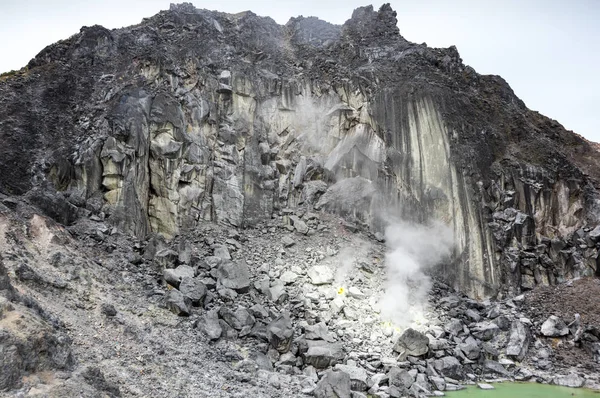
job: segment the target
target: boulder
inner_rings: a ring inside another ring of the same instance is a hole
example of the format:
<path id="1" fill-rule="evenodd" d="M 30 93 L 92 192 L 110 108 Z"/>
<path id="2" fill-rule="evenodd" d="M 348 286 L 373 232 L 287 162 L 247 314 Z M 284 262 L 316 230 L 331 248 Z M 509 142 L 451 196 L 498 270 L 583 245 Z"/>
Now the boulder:
<path id="1" fill-rule="evenodd" d="M 351 387 L 351 379 L 347 372 L 328 370 L 317 384 L 313 394 L 316 398 L 352 398 Z"/>
<path id="2" fill-rule="evenodd" d="M 574 373 L 571 373 L 567 375 L 558 375 L 554 377 L 552 382 L 553 384 L 566 387 L 577 388 L 583 387 L 584 383 L 585 383 L 585 379 Z"/>
<path id="3" fill-rule="evenodd" d="M 323 340 L 329 342 L 334 342 L 335 340 L 333 336 L 329 332 L 327 325 L 323 322 L 320 322 L 314 325 L 310 325 L 305 328 L 305 338 L 309 340 Z"/>
<path id="4" fill-rule="evenodd" d="M 176 268 L 171 268 L 163 270 L 163 276 L 164 280 L 172 286 L 178 288 L 183 278 L 187 277 L 188 278 L 193 278 L 195 273 L 193 268 L 187 265 L 181 265 Z"/>
<path id="5" fill-rule="evenodd" d="M 463 367 L 458 359 L 452 356 L 446 356 L 434 361 L 434 366 L 435 370 L 444 376 L 452 378 L 458 380 L 462 379 L 463 375 Z"/>
<path id="6" fill-rule="evenodd" d="M 368 376 L 366 370 L 360 367 L 350 365 L 338 364 L 334 366 L 334 370 L 338 370 L 344 372 L 350 376 L 351 384 L 351 389 L 355 391 L 366 391 L 368 387 L 367 384 L 367 380 Z"/>
<path id="7" fill-rule="evenodd" d="M 399 338 L 393 348 L 397 352 L 403 353 L 404 356 L 421 356 L 427 353 L 429 349 L 429 341 L 428 337 L 421 333 L 411 328 L 405 330 Z"/>
<path id="8" fill-rule="evenodd" d="M 184 316 L 190 315 L 190 311 L 189 307 L 191 303 L 188 298 L 187 300 L 181 292 L 175 289 L 171 289 L 167 294 L 165 298 L 165 302 L 166 306 L 169 310 L 177 315 Z"/>
<path id="9" fill-rule="evenodd" d="M 193 306 L 197 306 L 201 305 L 207 292 L 207 288 L 205 284 L 200 281 L 199 279 L 190 277 L 184 277 L 181 281 L 179 288 L 180 291 L 186 299 L 189 299 Z"/>
<path id="10" fill-rule="evenodd" d="M 514 358 L 519 361 L 522 361 L 527 353 L 529 345 L 530 339 L 530 335 L 528 327 L 519 320 L 515 320 L 512 324 L 511 329 L 509 340 L 506 350 L 506 355 Z"/>
<path id="11" fill-rule="evenodd" d="M 322 342 L 326 344 L 314 346 L 310 346 L 304 356 L 304 360 L 305 364 L 313 366 L 318 369 L 324 369 L 328 367 L 333 366 L 339 362 L 344 356 L 342 348 L 340 344 Z"/>
<path id="12" fill-rule="evenodd" d="M 561 319 L 556 316 L 552 315 L 542 324 L 541 328 L 541 332 L 543 336 L 550 337 L 556 337 L 565 336 L 569 333 L 569 329 L 565 323 Z"/>
<path id="13" fill-rule="evenodd" d="M 289 350 L 294 333 L 290 318 L 286 315 L 282 315 L 267 325 L 266 331 L 267 333 L 267 337 L 271 346 L 281 353 L 287 352 Z"/>
<path id="14" fill-rule="evenodd" d="M 243 261 L 236 262 L 228 261 L 224 261 L 217 269 L 217 283 L 226 288 L 232 289 L 239 293 L 248 293 L 250 286 L 250 273 L 247 264 Z"/>
<path id="15" fill-rule="evenodd" d="M 493 360 L 485 360 L 483 366 L 484 371 L 485 371 L 498 374 L 505 377 L 511 377 L 511 373 L 506 370 L 503 365 L 500 364 L 500 363 Z"/>
<path id="16" fill-rule="evenodd" d="M 458 344 L 458 347 L 467 358 L 471 360 L 478 360 L 480 353 L 480 348 L 477 342 L 473 337 L 469 336 L 463 343 Z"/>
<path id="17" fill-rule="evenodd" d="M 198 322 L 197 327 L 202 331 L 212 340 L 216 340 L 220 338 L 223 331 L 219 323 L 218 310 L 207 311 Z"/>
<path id="18" fill-rule="evenodd" d="M 334 281 L 334 275 L 331 269 L 328 266 L 320 265 L 318 266 L 314 266 L 308 270 L 307 274 L 310 280 L 313 285 L 318 285 L 329 284 Z"/>
<path id="19" fill-rule="evenodd" d="M 402 389 L 409 389 L 415 381 L 414 377 L 405 369 L 401 369 L 393 365 L 388 372 L 389 385 L 399 387 Z"/>

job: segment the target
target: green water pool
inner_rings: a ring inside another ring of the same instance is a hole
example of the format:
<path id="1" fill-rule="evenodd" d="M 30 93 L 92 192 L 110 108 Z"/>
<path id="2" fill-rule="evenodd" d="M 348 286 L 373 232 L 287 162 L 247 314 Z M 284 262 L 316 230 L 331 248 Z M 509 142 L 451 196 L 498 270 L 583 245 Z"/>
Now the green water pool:
<path id="1" fill-rule="evenodd" d="M 600 391 L 596 391 L 580 388 L 571 388 L 535 383 L 494 383 L 495 390 L 484 390 L 480 389 L 476 386 L 469 386 L 463 390 L 452 392 L 446 392 L 446 396 L 450 398 L 461 398 L 465 397 L 472 398 L 565 398 L 571 397 L 586 398 L 600 398 Z"/>

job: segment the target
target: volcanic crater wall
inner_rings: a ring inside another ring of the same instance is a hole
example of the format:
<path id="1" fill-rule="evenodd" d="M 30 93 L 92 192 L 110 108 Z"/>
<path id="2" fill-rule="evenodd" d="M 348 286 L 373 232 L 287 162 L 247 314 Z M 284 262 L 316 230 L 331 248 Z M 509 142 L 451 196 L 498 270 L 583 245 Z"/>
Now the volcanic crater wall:
<path id="1" fill-rule="evenodd" d="M 476 297 L 517 291 L 597 272 L 598 202 L 594 181 L 567 158 L 556 135 L 565 134 L 560 126 L 550 127 L 526 108 L 500 78 L 480 76 L 463 64 L 455 48 L 433 49 L 405 41 L 397 30 L 395 14 L 386 4 L 378 12 L 369 7 L 359 8 L 342 28 L 313 18 L 294 18 L 285 27 L 250 13 L 230 15 L 178 5 L 131 28 L 109 31 L 101 27 L 83 28 L 80 34 L 45 49 L 16 77 L 0 82 L 0 101 L 9 105 L 0 115 L 0 133 L 9 145 L 2 150 L 11 160 L 22 156 L 25 167 L 17 171 L 5 160 L 1 188 L 6 193 L 24 194 L 64 222 L 73 219 L 68 214 L 105 216 L 122 229 L 141 238 L 152 232 L 171 238 L 183 230 L 210 221 L 240 227 L 250 226 L 292 207 L 335 212 L 374 231 L 381 231 L 392 216 L 422 222 L 441 220 L 454 231 L 455 247 L 452 259 L 439 270 L 456 287 Z M 28 145 L 16 155 L 20 134 Z M 53 82 L 58 76 L 64 83 L 58 91 Z M 56 114 L 56 95 L 61 99 L 61 113 Z M 40 91 L 54 96 L 36 96 Z"/>

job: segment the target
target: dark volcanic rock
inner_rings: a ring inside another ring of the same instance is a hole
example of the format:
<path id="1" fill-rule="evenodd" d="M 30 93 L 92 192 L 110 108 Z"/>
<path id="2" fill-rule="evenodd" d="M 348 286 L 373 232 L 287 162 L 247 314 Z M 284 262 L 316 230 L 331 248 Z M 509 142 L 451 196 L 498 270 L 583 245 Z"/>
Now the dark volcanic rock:
<path id="1" fill-rule="evenodd" d="M 428 337 L 417 331 L 409 327 L 400 337 L 394 346 L 394 350 L 401 353 L 405 356 L 421 356 L 427 353 L 429 349 L 429 341 Z"/>

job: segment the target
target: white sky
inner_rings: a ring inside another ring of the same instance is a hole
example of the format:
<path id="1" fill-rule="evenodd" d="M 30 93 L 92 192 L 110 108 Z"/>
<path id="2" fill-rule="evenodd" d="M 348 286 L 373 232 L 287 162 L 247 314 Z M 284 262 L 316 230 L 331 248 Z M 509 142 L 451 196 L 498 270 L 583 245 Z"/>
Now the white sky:
<path id="1" fill-rule="evenodd" d="M 516 93 L 529 107 L 557 120 L 565 126 L 593 141 L 600 142 L 600 0 L 391 0 L 391 4 L 398 14 L 400 32 L 407 40 L 436 47 L 456 45 L 464 62 L 484 74 L 497 74 L 506 79 Z M 78 32 L 81 26 L 99 24 L 109 28 L 116 28 L 137 23 L 163 9 L 168 9 L 170 1 L 148 0 L 89 0 L 85 2 L 72 0 L 0 0 L 0 72 L 21 68 L 45 46 Z M 315 16 L 333 23 L 341 24 L 350 17 L 354 8 L 368 4 L 368 0 L 263 0 L 241 1 L 231 0 L 211 1 L 191 0 L 196 7 L 235 13 L 249 9 L 260 15 L 270 16 L 282 25 L 293 15 Z M 375 10 L 383 3 L 374 3 Z"/>

